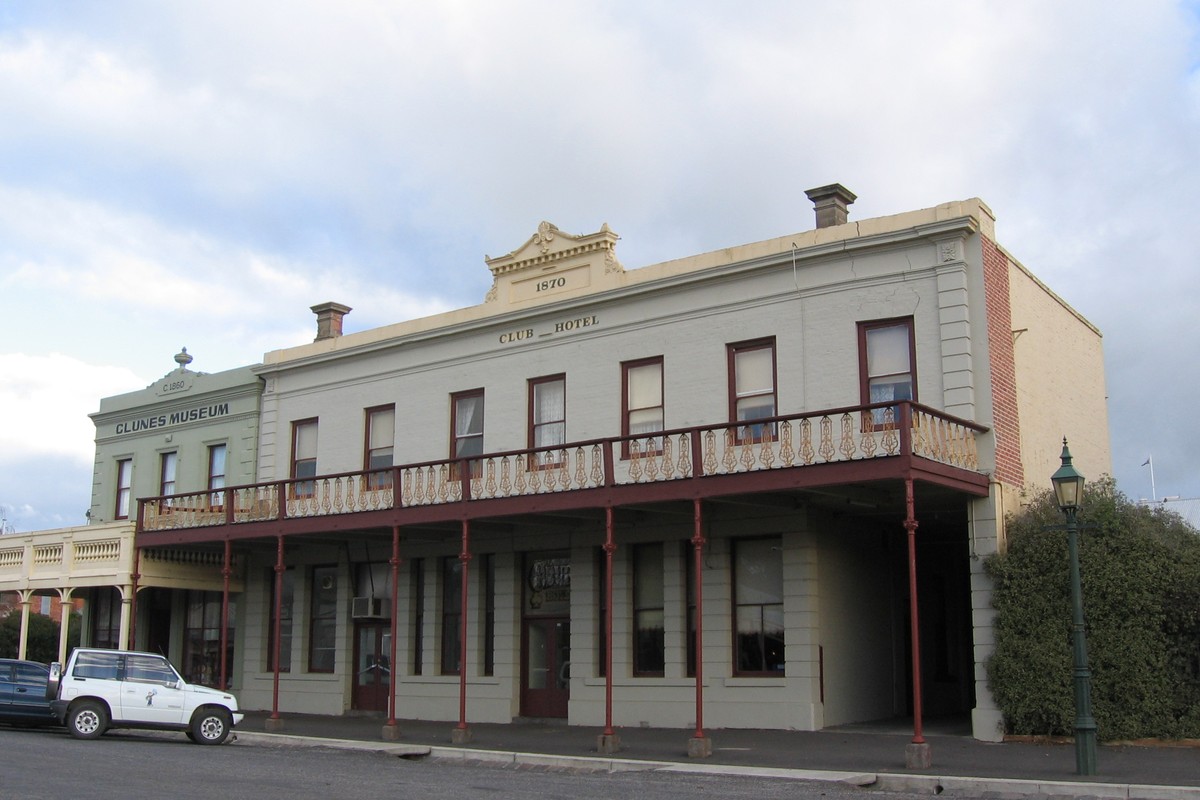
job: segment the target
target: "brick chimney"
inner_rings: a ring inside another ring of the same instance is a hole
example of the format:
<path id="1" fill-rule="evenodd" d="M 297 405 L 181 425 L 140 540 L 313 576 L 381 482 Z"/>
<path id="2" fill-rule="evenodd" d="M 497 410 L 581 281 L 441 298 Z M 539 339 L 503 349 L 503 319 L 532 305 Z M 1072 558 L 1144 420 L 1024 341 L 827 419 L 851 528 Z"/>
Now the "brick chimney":
<path id="1" fill-rule="evenodd" d="M 815 205 L 816 227 L 821 228 L 844 224 L 848 221 L 848 206 L 856 200 L 856 195 L 840 184 L 833 184 L 805 191 L 807 196 Z"/>
<path id="2" fill-rule="evenodd" d="M 310 307 L 317 316 L 317 335 L 314 341 L 336 338 L 342 336 L 342 327 L 343 317 L 352 310 L 349 306 L 333 302 L 327 302 Z"/>

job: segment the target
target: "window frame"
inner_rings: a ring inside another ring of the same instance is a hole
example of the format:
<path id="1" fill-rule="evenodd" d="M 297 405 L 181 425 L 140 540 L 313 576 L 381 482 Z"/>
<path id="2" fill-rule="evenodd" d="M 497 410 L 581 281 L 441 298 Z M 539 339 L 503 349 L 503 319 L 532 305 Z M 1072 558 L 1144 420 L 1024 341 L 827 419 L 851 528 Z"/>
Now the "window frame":
<path id="1" fill-rule="evenodd" d="M 338 624 L 338 567 L 334 564 L 321 564 L 311 566 L 309 577 L 309 615 L 308 626 L 307 673 L 329 674 L 335 672 L 338 652 L 337 630 Z M 332 578 L 330 586 L 325 587 L 318 584 L 325 575 Z M 318 604 L 328 604 L 328 611 L 322 611 Z M 330 641 L 325 643 L 323 634 L 328 631 Z M 332 592 L 332 596 L 321 594 L 325 592 Z M 329 663 L 325 664 L 327 654 Z"/>
<path id="2" fill-rule="evenodd" d="M 662 542 L 635 543 L 631 549 L 631 631 L 632 673 L 634 677 L 665 677 L 666 650 L 665 645 L 666 602 L 665 583 L 665 548 Z M 655 646 L 657 650 L 655 663 L 648 665 L 643 662 L 641 632 L 641 620 L 644 615 L 656 615 L 659 622 Z M 641 554 L 657 549 L 657 575 L 647 574 L 643 571 Z M 657 605 L 648 603 L 645 597 L 646 581 L 657 581 Z"/>
<path id="3" fill-rule="evenodd" d="M 735 427 L 737 443 L 755 443 L 773 441 L 776 437 L 776 427 L 774 423 L 754 423 L 752 417 L 744 420 L 739 417 L 739 400 L 770 396 L 772 413 L 765 417 L 776 417 L 779 413 L 777 351 L 775 336 L 727 344 L 728 409 L 730 423 Z M 771 386 L 769 391 L 739 394 L 738 387 L 737 359 L 740 354 L 753 352 L 760 350 L 768 350 L 771 362 Z"/>
<path id="4" fill-rule="evenodd" d="M 652 410 L 657 408 L 659 412 L 658 431 L 665 431 L 665 359 L 660 355 L 621 363 L 621 398 L 622 402 L 621 413 L 621 437 L 635 437 L 631 432 L 631 416 L 634 412 Z M 659 383 L 659 406 L 643 406 L 634 408 L 631 403 L 630 394 L 630 372 L 650 366 L 657 366 Z M 646 439 L 643 455 L 655 455 L 662 452 L 662 437 L 644 436 L 640 433 L 635 436 Z M 621 457 L 626 459 L 630 458 L 630 439 L 622 438 Z"/>
<path id="5" fill-rule="evenodd" d="M 364 409 L 364 418 L 363 471 L 368 473 L 364 486 L 369 490 L 388 490 L 392 488 L 392 472 L 370 472 L 374 470 L 395 467 L 395 403 L 371 407 Z M 372 440 L 375 432 L 377 415 L 382 415 L 390 412 L 392 434 L 390 443 L 385 447 L 372 448 Z M 388 463 L 384 465 L 374 463 L 377 453 L 381 453 L 380 460 L 384 450 L 388 451 L 386 455 Z"/>
<path id="6" fill-rule="evenodd" d="M 781 678 L 786 677 L 786 627 L 784 586 L 786 582 L 783 575 L 782 554 L 782 536 L 756 536 L 731 540 L 730 574 L 731 590 L 731 617 L 733 672 L 734 677 L 760 677 Z M 752 542 L 777 542 L 780 556 L 780 580 L 778 602 L 770 603 L 749 603 L 741 602 L 738 577 L 739 567 L 739 550 Z M 763 660 L 761 665 L 764 669 L 745 669 L 741 667 L 742 659 L 741 629 L 739 625 L 739 611 L 743 608 L 758 608 L 760 625 L 757 631 Z M 781 631 L 783 651 L 780 657 L 780 669 L 767 669 L 765 625 L 760 624 L 764 621 L 764 610 L 768 607 L 778 607 L 782 622 Z"/>
<path id="7" fill-rule="evenodd" d="M 116 487 L 114 513 L 114 519 L 128 519 L 132 496 L 132 485 L 133 457 L 116 459 Z"/>
<path id="8" fill-rule="evenodd" d="M 449 456 L 453 463 L 451 473 L 453 478 L 458 479 L 458 461 L 463 458 L 468 458 L 472 477 L 480 477 L 482 469 L 482 461 L 475 457 L 483 454 L 486 429 L 486 400 L 484 387 L 451 393 L 450 400 Z M 459 404 L 463 401 L 477 398 L 479 401 L 479 433 L 458 434 L 458 419 L 460 412 Z M 478 440 L 478 453 L 470 452 L 465 454 L 461 452 L 463 442 Z"/>
<path id="9" fill-rule="evenodd" d="M 874 320 L 857 322 L 860 393 L 860 401 L 863 406 L 872 404 L 870 387 L 872 379 L 908 375 L 912 403 L 919 397 L 916 367 L 915 323 L 913 315 Z M 901 327 L 907 328 L 908 338 L 908 372 L 870 374 L 868 339 L 871 333 L 875 331 Z M 886 420 L 886 412 L 890 407 L 893 411 L 893 426 L 899 426 L 899 412 L 896 406 L 875 409 L 868 415 L 875 429 L 883 429 L 889 426 Z"/>
<path id="10" fill-rule="evenodd" d="M 166 496 L 176 494 L 178 478 L 179 456 L 178 450 L 160 452 L 159 465 L 159 496 Z"/>
<path id="11" fill-rule="evenodd" d="M 273 567 L 267 570 L 268 580 L 264 583 L 269 589 L 267 608 L 266 651 L 265 665 L 268 672 L 275 672 L 274 655 L 274 633 L 276 616 L 275 601 L 275 579 L 281 580 L 280 627 L 280 658 L 279 673 L 290 673 L 291 669 L 294 626 L 295 579 L 296 571 L 294 567 L 286 566 L 282 573 L 276 573 Z"/>
<path id="12" fill-rule="evenodd" d="M 462 668 L 461 633 L 463 610 L 461 602 L 461 584 L 463 563 L 459 555 L 443 556 L 439 568 L 442 592 L 440 615 L 441 624 L 440 661 L 440 675 L 459 675 Z M 452 666 L 450 660 L 455 662 Z"/>
<path id="13" fill-rule="evenodd" d="M 221 639 L 221 621 L 223 600 L 221 591 L 186 589 L 181 665 L 186 672 L 183 677 L 189 683 L 219 688 L 221 672 L 220 663 L 220 653 L 206 652 L 205 643 L 218 644 Z M 237 601 L 232 595 L 229 599 L 229 610 L 225 635 L 227 645 L 225 653 L 225 673 L 228 679 L 232 677 L 236 662 L 235 653 Z M 210 668 L 206 676 L 203 667 L 198 675 L 194 672 L 191 665 L 197 661 Z M 194 625 L 193 609 L 198 603 L 200 607 L 199 625 Z"/>
<path id="14" fill-rule="evenodd" d="M 291 451 L 289 463 L 289 476 L 292 481 L 290 494 L 294 498 L 306 498 L 315 496 L 315 479 L 317 472 L 317 455 L 319 430 L 317 417 L 312 417 L 292 421 Z M 313 453 L 311 457 L 299 458 L 299 442 L 301 431 L 311 425 L 314 432 Z M 300 474 L 301 464 L 307 468 L 311 464 L 311 474 Z"/>
<path id="15" fill-rule="evenodd" d="M 607 592 L 608 578 L 608 554 L 602 545 L 596 551 L 597 555 L 596 564 L 597 588 L 597 639 L 596 650 L 597 656 L 596 675 L 601 678 L 606 677 L 607 661 L 607 622 L 609 613 Z"/>
<path id="16" fill-rule="evenodd" d="M 228 445 L 225 441 L 208 445 L 207 450 L 208 471 L 207 487 L 210 507 L 217 509 L 223 508 L 228 466 Z M 215 457 L 218 451 L 222 454 L 220 468 L 220 472 L 216 471 Z"/>
<path id="17" fill-rule="evenodd" d="M 485 553 L 480 556 L 479 575 L 481 595 L 480 605 L 482 642 L 482 675 L 489 677 L 494 676 L 495 666 L 495 613 L 496 609 L 495 598 L 496 579 L 495 570 L 495 554 Z"/>
<path id="18" fill-rule="evenodd" d="M 696 573 L 695 568 L 695 544 L 690 540 L 681 540 L 684 580 L 684 595 L 682 607 L 684 613 L 685 647 L 685 677 L 695 677 L 697 660 L 696 637 L 697 610 L 695 592 Z"/>
<path id="19" fill-rule="evenodd" d="M 547 469 L 558 468 L 562 463 L 562 451 L 555 452 L 553 448 L 567 444 L 567 397 L 566 372 L 527 379 L 527 440 L 529 450 L 541 447 L 547 447 L 551 449 L 530 454 L 529 463 L 530 469 Z M 537 401 L 538 387 L 549 385 L 560 382 L 562 389 L 561 417 L 537 423 L 537 414 L 539 407 Z M 561 425 L 561 441 L 550 445 L 537 445 L 538 434 L 544 428 Z"/>
<path id="20" fill-rule="evenodd" d="M 419 676 L 423 674 L 425 611 L 425 558 L 419 557 L 410 560 L 413 600 L 411 607 L 413 639 L 412 648 L 412 675 Z"/>

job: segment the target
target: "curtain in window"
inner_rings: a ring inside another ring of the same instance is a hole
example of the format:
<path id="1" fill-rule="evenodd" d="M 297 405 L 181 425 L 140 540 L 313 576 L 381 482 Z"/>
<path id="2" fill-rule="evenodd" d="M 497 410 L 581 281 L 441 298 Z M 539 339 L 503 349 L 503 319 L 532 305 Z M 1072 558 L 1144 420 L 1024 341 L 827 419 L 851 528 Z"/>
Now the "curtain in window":
<path id="1" fill-rule="evenodd" d="M 565 443 L 565 381 L 558 380 L 534 384 L 534 419 L 535 447 L 553 446 Z"/>
<path id="2" fill-rule="evenodd" d="M 478 455 L 482 453 L 483 415 L 483 396 L 471 396 L 457 398 L 455 409 L 455 426 L 456 456 L 465 456 Z"/>

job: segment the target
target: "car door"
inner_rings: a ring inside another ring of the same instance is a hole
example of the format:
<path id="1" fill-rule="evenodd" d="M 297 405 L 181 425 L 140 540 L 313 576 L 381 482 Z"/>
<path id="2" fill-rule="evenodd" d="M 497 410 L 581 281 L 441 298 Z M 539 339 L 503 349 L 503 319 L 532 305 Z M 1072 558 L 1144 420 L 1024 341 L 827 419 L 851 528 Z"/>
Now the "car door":
<path id="1" fill-rule="evenodd" d="M 184 718 L 185 694 L 180 687 L 183 683 L 174 669 L 165 658 L 151 655 L 127 654 L 121 688 L 121 709 L 119 719 L 132 723 L 141 723 L 161 725 L 180 725 L 186 722 Z"/>
<path id="2" fill-rule="evenodd" d="M 0 662 L 0 718 L 9 718 L 15 714 L 12 704 L 15 693 L 15 665 L 9 662 Z"/>
<path id="3" fill-rule="evenodd" d="M 12 709 L 15 714 L 33 720 L 50 720 L 52 715 L 47 697 L 47 685 L 49 668 L 42 664 L 30 662 L 19 662 L 14 665 Z"/>

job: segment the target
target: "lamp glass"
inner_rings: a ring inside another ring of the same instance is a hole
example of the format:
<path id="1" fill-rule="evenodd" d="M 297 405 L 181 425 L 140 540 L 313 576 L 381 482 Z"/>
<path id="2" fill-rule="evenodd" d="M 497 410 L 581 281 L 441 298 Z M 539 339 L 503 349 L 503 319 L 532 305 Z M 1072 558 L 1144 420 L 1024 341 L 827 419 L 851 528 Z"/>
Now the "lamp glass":
<path id="1" fill-rule="evenodd" d="M 1064 438 L 1060 467 L 1051 477 L 1058 505 L 1063 511 L 1078 508 L 1082 496 L 1085 479 L 1072 465 L 1072 458 Z"/>

